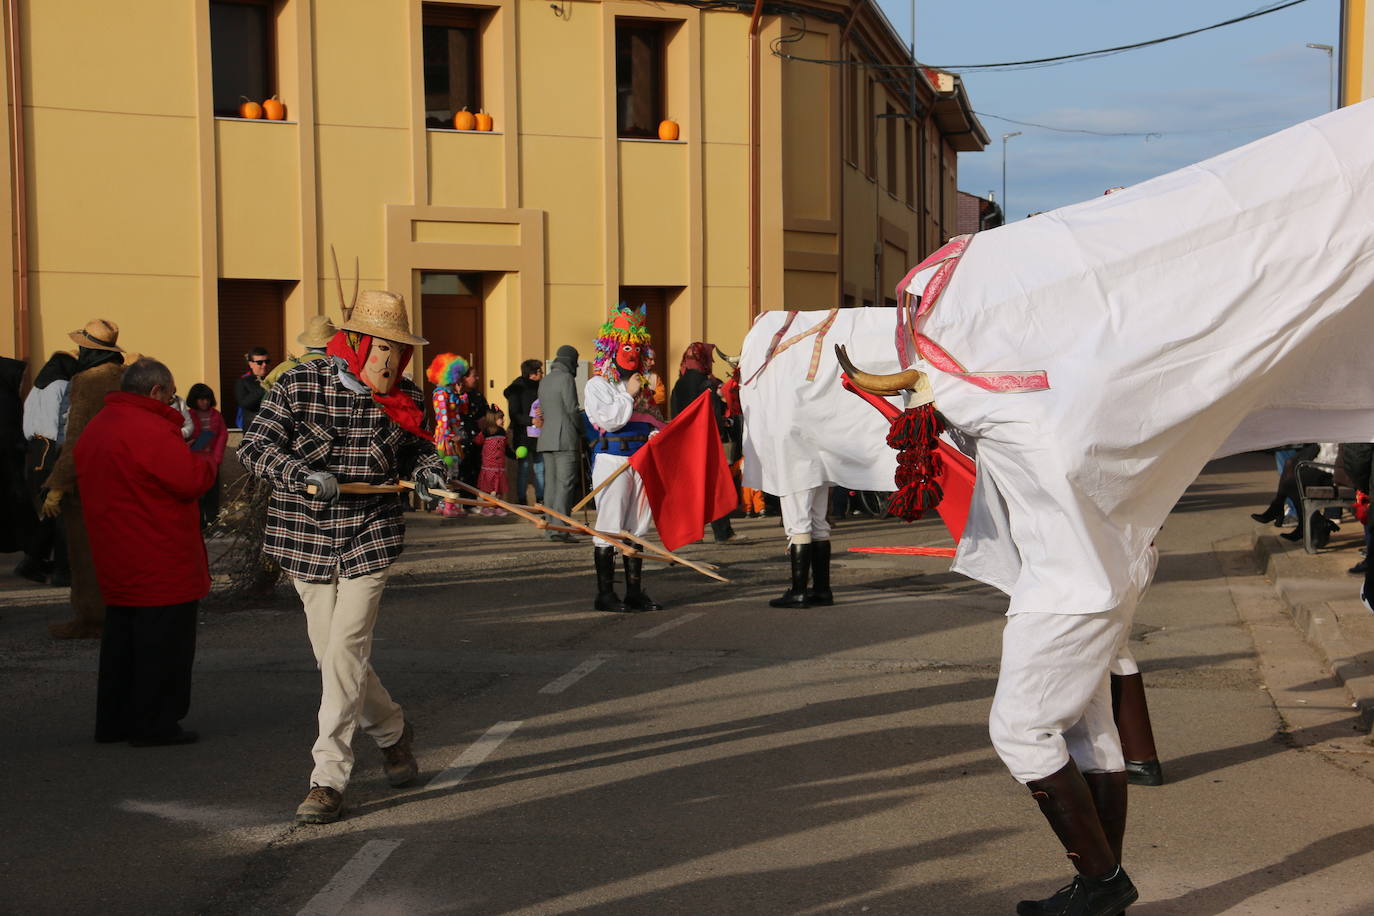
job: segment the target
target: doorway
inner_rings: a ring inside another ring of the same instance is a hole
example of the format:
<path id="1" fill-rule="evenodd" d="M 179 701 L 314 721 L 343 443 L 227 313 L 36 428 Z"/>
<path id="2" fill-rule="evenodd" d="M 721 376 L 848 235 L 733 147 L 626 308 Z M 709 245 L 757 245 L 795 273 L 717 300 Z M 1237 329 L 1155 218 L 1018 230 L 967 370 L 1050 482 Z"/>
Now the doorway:
<path id="1" fill-rule="evenodd" d="M 269 368 L 285 358 L 284 303 L 288 286 L 280 281 L 268 280 L 220 279 L 218 283 L 218 318 L 219 364 L 217 401 L 228 425 L 237 427 L 237 404 L 235 400 L 235 383 L 247 370 L 246 353 L 257 345 L 266 348 L 270 356 Z"/>
<path id="2" fill-rule="evenodd" d="M 441 353 L 449 352 L 460 356 L 470 364 L 483 355 L 484 332 L 483 311 L 483 275 L 479 273 L 426 272 L 421 272 L 420 281 L 422 336 L 429 341 L 425 351 L 427 361 Z M 418 376 L 423 380 L 423 371 Z"/>

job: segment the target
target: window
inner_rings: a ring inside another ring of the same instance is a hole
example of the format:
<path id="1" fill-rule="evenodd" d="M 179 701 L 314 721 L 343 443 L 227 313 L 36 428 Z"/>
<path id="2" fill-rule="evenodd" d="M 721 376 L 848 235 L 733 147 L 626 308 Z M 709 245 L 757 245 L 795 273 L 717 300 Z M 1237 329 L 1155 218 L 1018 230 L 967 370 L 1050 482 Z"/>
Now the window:
<path id="1" fill-rule="evenodd" d="M 844 67 L 844 98 L 846 111 L 844 155 L 848 161 L 856 165 L 860 162 L 859 146 L 861 102 L 860 89 L 862 73 L 857 61 L 851 58 L 851 63 Z"/>
<path id="2" fill-rule="evenodd" d="M 618 137 L 657 139 L 659 123 L 665 118 L 664 77 L 665 31 L 661 24 L 630 20 L 616 20 L 616 104 Z"/>
<path id="3" fill-rule="evenodd" d="M 444 5 L 430 4 L 423 7 L 422 47 L 426 126 L 432 128 L 453 128 L 453 115 L 465 108 L 475 113 L 482 109 L 480 69 L 480 21 L 478 12 L 467 8 Z"/>
<path id="4" fill-rule="evenodd" d="M 903 199 L 908 206 L 914 206 L 914 171 L 916 156 L 913 139 L 914 135 L 911 120 L 903 122 L 903 149 L 906 161 L 906 168 L 902 170 L 905 183 Z"/>
<path id="5" fill-rule="evenodd" d="M 874 90 L 875 86 L 873 79 L 868 77 L 863 83 L 864 96 L 863 101 L 863 107 L 864 172 L 869 177 L 875 179 L 877 175 L 876 160 L 876 130 Z"/>
<path id="6" fill-rule="evenodd" d="M 237 117 L 243 97 L 259 103 L 275 94 L 274 52 L 274 15 L 268 0 L 211 0 L 210 10 L 212 82 L 214 114 L 220 117 Z"/>

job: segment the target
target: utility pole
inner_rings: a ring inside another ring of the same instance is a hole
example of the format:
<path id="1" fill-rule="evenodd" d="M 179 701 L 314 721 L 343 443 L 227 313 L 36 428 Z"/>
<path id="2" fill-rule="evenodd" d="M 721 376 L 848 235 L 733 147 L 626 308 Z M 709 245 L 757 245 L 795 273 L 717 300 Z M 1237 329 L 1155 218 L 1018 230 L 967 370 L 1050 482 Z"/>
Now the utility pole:
<path id="1" fill-rule="evenodd" d="M 1006 175 L 1007 153 L 1007 140 L 1022 135 L 1021 131 L 1007 133 L 1002 135 L 1003 148 L 1002 163 L 1002 198 L 1003 220 L 1005 225 L 1010 219 L 1010 214 L 1007 205 L 1007 186 Z"/>
<path id="2" fill-rule="evenodd" d="M 1329 98 L 1328 111 L 1334 111 L 1336 106 L 1335 101 L 1334 49 L 1331 45 L 1319 43 L 1307 43 L 1305 47 L 1325 52 L 1328 57 L 1328 76 Z"/>

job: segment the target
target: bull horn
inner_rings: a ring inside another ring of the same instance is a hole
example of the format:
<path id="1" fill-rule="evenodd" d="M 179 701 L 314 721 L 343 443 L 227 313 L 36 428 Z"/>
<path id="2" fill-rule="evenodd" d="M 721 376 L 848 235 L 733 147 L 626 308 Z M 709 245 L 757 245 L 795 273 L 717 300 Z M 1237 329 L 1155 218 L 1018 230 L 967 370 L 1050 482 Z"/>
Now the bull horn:
<path id="1" fill-rule="evenodd" d="M 336 251 L 332 243 L 330 247 L 336 279 L 336 285 L 340 306 L 340 311 L 344 321 L 349 320 L 358 297 L 360 284 L 360 261 L 355 256 L 355 281 L 353 295 L 351 301 L 346 300 Z"/>
<path id="2" fill-rule="evenodd" d="M 896 373 L 884 375 L 871 374 L 858 369 L 851 362 L 843 345 L 837 344 L 834 349 L 840 365 L 855 386 L 870 393 L 885 396 L 895 395 L 918 386 L 922 378 L 922 373 L 915 369 L 909 369 Z"/>
<path id="3" fill-rule="evenodd" d="M 739 368 L 739 356 L 733 357 L 728 355 L 717 345 L 713 345 L 717 355 L 733 369 Z"/>

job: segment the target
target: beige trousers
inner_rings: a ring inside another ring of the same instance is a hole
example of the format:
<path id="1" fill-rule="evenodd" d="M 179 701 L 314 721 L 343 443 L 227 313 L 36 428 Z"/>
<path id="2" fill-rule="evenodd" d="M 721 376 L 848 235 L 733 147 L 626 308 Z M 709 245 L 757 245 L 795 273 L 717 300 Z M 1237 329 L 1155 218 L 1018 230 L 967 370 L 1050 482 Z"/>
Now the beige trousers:
<path id="1" fill-rule="evenodd" d="M 388 570 L 375 574 L 325 583 L 314 583 L 292 580 L 304 606 L 309 637 L 321 674 L 322 692 L 318 718 L 319 734 L 312 751 L 315 766 L 311 776 L 311 785 L 326 786 L 342 792 L 349 781 L 354 760 L 351 743 L 358 725 L 381 747 L 388 747 L 400 739 L 404 726 L 404 713 L 384 688 L 370 664 L 373 631 Z"/>

